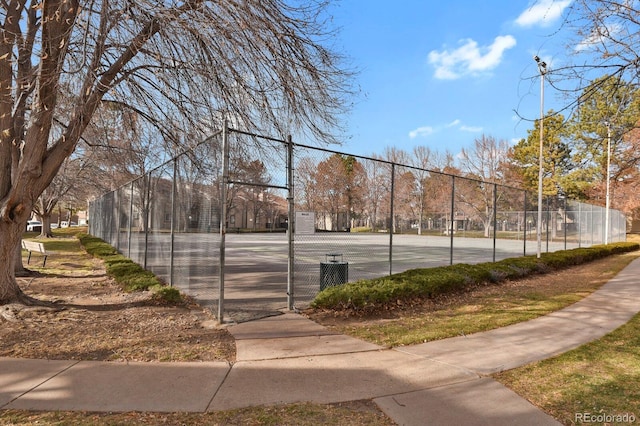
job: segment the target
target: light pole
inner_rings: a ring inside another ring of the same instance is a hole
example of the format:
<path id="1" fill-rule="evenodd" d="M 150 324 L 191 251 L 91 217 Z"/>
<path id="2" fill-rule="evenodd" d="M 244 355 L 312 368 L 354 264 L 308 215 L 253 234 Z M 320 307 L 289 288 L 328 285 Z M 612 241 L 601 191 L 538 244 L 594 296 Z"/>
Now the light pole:
<path id="1" fill-rule="evenodd" d="M 538 186 L 538 216 L 536 229 L 537 243 L 537 250 L 536 254 L 539 259 L 541 255 L 541 247 L 542 243 L 541 240 L 543 189 L 543 159 L 544 117 L 544 77 L 547 71 L 547 66 L 545 62 L 540 60 L 539 56 L 535 56 L 534 59 L 537 63 L 539 72 L 541 77 L 540 82 L 540 90 L 541 94 L 540 101 L 540 127 L 539 131 L 540 135 L 539 148 L 539 163 Z"/>
<path id="2" fill-rule="evenodd" d="M 610 124 L 607 120 L 606 124 L 607 128 L 607 157 L 606 180 L 606 195 L 605 218 L 605 236 L 604 240 L 605 246 L 609 241 L 609 231 L 610 209 L 610 168 L 611 146 L 610 141 L 611 139 Z"/>

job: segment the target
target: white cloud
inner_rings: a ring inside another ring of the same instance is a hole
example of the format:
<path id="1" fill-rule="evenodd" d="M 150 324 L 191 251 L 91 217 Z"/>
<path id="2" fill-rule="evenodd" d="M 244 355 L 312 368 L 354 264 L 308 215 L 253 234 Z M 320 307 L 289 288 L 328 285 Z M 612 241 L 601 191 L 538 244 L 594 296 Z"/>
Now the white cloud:
<path id="1" fill-rule="evenodd" d="M 621 33 L 623 28 L 618 24 L 614 24 L 608 27 L 604 26 L 599 26 L 596 30 L 592 31 L 592 34 L 584 39 L 579 43 L 575 46 L 574 51 L 583 51 L 588 50 L 596 46 L 605 44 L 609 42 L 611 38 Z"/>
<path id="2" fill-rule="evenodd" d="M 461 119 L 455 119 L 449 123 L 437 125 L 436 127 L 430 126 L 423 126 L 409 132 L 409 138 L 414 139 L 418 137 L 426 137 L 431 135 L 437 133 L 444 131 L 444 129 L 450 129 L 454 128 L 460 131 L 467 132 L 476 133 L 480 132 L 484 129 L 479 126 L 470 126 L 462 124 Z"/>
<path id="3" fill-rule="evenodd" d="M 456 79 L 465 75 L 488 71 L 496 67 L 500 64 L 504 52 L 516 45 L 516 39 L 509 35 L 504 36 L 497 36 L 491 46 L 479 47 L 476 41 L 470 39 L 462 40 L 463 44 L 455 50 L 431 51 L 428 56 L 428 61 L 436 67 L 435 77 L 439 79 Z"/>
<path id="4" fill-rule="evenodd" d="M 409 132 L 409 135 L 410 139 L 415 139 L 415 138 L 420 136 L 421 137 L 427 136 L 433 133 L 434 129 L 432 127 L 428 126 L 423 126 Z"/>
<path id="5" fill-rule="evenodd" d="M 516 20 L 516 24 L 522 27 L 544 26 L 548 26 L 561 17 L 564 11 L 572 2 L 572 0 L 536 0 L 529 8 L 522 12 Z"/>
<path id="6" fill-rule="evenodd" d="M 470 126 L 462 125 L 460 128 L 461 131 L 469 132 L 474 133 L 478 133 L 482 131 L 483 129 L 482 127 L 476 126 Z"/>

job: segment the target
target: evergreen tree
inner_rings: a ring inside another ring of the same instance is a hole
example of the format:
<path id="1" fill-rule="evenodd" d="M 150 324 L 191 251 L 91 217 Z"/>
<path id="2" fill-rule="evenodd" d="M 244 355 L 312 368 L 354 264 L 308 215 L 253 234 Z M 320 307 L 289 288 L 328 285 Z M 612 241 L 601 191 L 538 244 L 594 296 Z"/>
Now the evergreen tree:
<path id="1" fill-rule="evenodd" d="M 552 196 L 561 193 L 572 196 L 576 196 L 576 190 L 567 177 L 571 172 L 572 166 L 570 149 L 566 139 L 566 128 L 563 115 L 555 113 L 551 109 L 544 118 L 543 127 L 543 195 Z M 511 174 L 519 177 L 525 189 L 537 192 L 539 171 L 540 129 L 540 120 L 536 120 L 533 129 L 528 130 L 527 139 L 522 139 L 510 150 L 511 166 Z"/>
<path id="2" fill-rule="evenodd" d="M 604 76 L 593 81 L 583 92 L 579 106 L 571 118 L 569 128 L 574 162 L 576 166 L 575 172 L 570 176 L 572 180 L 582 179 L 584 183 L 584 193 L 592 199 L 602 198 L 603 188 L 608 177 L 614 183 L 627 175 L 637 173 L 637 167 L 640 160 L 640 141 L 636 131 L 640 117 L 640 98 L 638 89 L 616 76 Z M 607 171 L 608 159 L 610 159 L 610 167 Z"/>

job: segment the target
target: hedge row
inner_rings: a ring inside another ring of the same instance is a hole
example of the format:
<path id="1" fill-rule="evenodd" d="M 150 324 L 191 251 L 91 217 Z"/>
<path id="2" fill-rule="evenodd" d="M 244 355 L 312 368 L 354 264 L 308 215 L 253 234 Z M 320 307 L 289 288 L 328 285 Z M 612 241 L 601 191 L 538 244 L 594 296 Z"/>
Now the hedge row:
<path id="1" fill-rule="evenodd" d="M 529 256 L 505 259 L 500 261 L 477 264 L 458 264 L 449 266 L 410 270 L 384 277 L 368 280 L 363 280 L 327 288 L 320 292 L 311 304 L 311 308 L 339 310 L 351 309 L 360 311 L 375 310 L 390 304 L 395 304 L 399 301 L 406 301 L 418 299 L 428 299 L 442 294 L 458 292 L 479 284 L 498 283 L 506 280 L 515 279 L 578 265 L 615 254 L 633 251 L 640 249 L 640 244 L 624 242 L 541 254 L 540 258 Z"/>
<path id="2" fill-rule="evenodd" d="M 118 253 L 116 249 L 109 244 L 98 238 L 87 234 L 82 233 L 78 235 L 80 242 L 88 253 L 93 256 L 102 259 L 104 262 L 107 274 L 112 277 L 122 286 L 123 290 L 128 292 L 150 290 L 154 292 L 154 298 L 167 302 L 174 303 L 182 301 L 182 296 L 176 288 L 165 286 L 153 273 L 146 270 L 130 259 Z"/>

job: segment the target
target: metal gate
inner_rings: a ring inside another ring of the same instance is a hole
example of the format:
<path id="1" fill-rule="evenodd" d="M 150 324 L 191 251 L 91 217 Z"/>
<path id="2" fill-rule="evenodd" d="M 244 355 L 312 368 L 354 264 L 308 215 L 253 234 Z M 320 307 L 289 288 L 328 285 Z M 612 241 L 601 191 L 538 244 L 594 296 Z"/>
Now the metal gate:
<path id="1" fill-rule="evenodd" d="M 235 322 L 271 314 L 283 309 L 294 309 L 293 278 L 293 234 L 290 229 L 293 213 L 293 146 L 290 136 L 287 141 L 229 128 L 225 123 L 223 130 L 223 156 L 221 224 L 220 229 L 220 259 L 218 319 L 222 322 L 227 312 L 231 313 Z"/>

